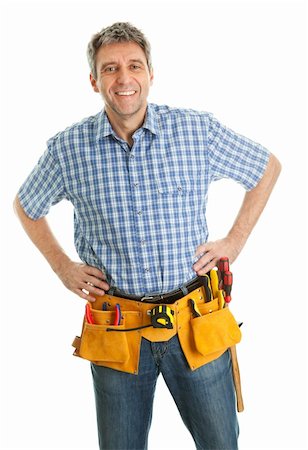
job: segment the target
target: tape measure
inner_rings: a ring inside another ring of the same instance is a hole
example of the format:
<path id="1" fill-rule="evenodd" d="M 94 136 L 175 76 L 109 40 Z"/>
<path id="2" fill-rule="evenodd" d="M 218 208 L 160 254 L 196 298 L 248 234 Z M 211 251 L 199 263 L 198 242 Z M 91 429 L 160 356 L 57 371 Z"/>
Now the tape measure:
<path id="1" fill-rule="evenodd" d="M 171 308 L 166 305 L 159 305 L 150 310 L 147 312 L 151 319 L 151 323 L 149 324 L 133 328 L 120 328 L 115 327 L 111 328 L 107 328 L 106 331 L 111 332 L 123 332 L 134 331 L 146 328 L 153 326 L 155 328 L 163 328 L 172 329 L 174 321 L 174 312 Z"/>
<path id="2" fill-rule="evenodd" d="M 151 323 L 154 328 L 166 328 L 171 329 L 173 328 L 174 318 L 174 312 L 171 308 L 166 305 L 159 305 L 155 307 L 149 312 L 149 313 L 151 317 Z"/>

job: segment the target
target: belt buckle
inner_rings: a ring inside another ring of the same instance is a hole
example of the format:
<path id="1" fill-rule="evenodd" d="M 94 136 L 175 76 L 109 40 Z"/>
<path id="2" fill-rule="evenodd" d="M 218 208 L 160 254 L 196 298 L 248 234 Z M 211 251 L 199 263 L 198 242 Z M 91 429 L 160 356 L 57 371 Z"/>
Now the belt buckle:
<path id="1" fill-rule="evenodd" d="M 155 301 L 162 300 L 162 295 L 156 295 L 152 296 L 145 296 L 140 299 L 140 301 L 148 301 L 153 300 L 151 301 L 155 303 Z M 155 299 L 157 300 L 154 300 Z"/>

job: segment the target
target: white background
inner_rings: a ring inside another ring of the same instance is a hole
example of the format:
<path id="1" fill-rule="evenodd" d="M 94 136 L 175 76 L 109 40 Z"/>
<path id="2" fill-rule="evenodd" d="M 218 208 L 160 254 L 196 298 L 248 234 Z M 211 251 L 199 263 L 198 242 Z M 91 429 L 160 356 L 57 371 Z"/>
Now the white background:
<path id="1" fill-rule="evenodd" d="M 92 34 L 116 21 L 130 21 L 145 32 L 152 44 L 155 79 L 150 98 L 153 102 L 210 111 L 225 124 L 269 148 L 282 161 L 283 171 L 266 209 L 239 258 L 232 267 L 235 279 L 232 309 L 237 318 L 244 321 L 242 342 L 238 347 L 246 412 L 239 415 L 241 450 L 307 449 L 306 380 L 307 349 L 306 345 L 307 259 L 305 242 L 306 178 L 306 68 L 307 56 L 305 3 L 295 1 L 167 1 L 135 2 L 62 0 L 50 2 L 6 2 L 2 11 L 2 65 L 1 212 L 1 295 L 2 439 L 2 449 L 55 450 L 89 450 L 97 448 L 96 423 L 92 383 L 88 362 L 72 356 L 71 340 L 80 332 L 84 302 L 65 289 L 39 253 L 28 240 L 12 211 L 12 202 L 16 192 L 44 150 L 46 140 L 57 132 L 102 108 L 101 98 L 91 90 L 85 53 L 86 46 Z M 182 422 L 170 395 L 160 377 L 155 398 L 153 424 L 150 432 L 149 450 L 194 449 L 194 443 Z M 208 213 L 211 240 L 224 236 L 232 224 L 242 199 L 243 191 L 237 184 L 227 181 L 221 181 L 211 186 Z M 49 215 L 51 226 L 65 249 L 74 259 L 72 207 L 63 201 Z M 121 424 L 114 424 L 120 433 Z"/>

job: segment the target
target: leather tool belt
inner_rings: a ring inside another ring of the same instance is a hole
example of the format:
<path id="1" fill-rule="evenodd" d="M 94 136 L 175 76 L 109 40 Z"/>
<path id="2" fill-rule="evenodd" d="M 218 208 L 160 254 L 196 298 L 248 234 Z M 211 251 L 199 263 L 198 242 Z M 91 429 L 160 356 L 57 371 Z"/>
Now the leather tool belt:
<path id="1" fill-rule="evenodd" d="M 83 323 L 81 336 L 76 336 L 73 345 L 75 349 L 74 355 L 91 361 L 95 364 L 134 374 L 138 374 L 141 339 L 145 338 L 152 342 L 167 341 L 177 334 L 183 351 L 190 368 L 194 370 L 222 355 L 228 348 L 240 342 L 241 338 L 241 331 L 228 306 L 223 300 L 223 294 L 221 290 L 215 293 L 212 301 L 207 300 L 205 287 L 199 285 L 186 295 L 181 294 L 181 298 L 170 304 L 166 298 L 168 306 L 150 302 L 152 298 L 145 298 L 137 300 L 107 294 L 96 298 L 95 302 L 87 304 L 87 311 Z M 159 301 L 163 300 L 160 295 Z"/>
<path id="2" fill-rule="evenodd" d="M 111 288 L 109 292 L 112 296 L 120 297 L 120 298 L 133 300 L 137 301 L 141 301 L 145 303 L 154 303 L 171 304 L 180 299 L 186 294 L 191 292 L 200 287 L 200 282 L 199 278 L 196 278 L 186 284 L 185 288 L 180 289 L 180 288 L 169 292 L 165 294 L 157 294 L 142 296 L 131 295 L 124 292 L 116 288 Z"/>

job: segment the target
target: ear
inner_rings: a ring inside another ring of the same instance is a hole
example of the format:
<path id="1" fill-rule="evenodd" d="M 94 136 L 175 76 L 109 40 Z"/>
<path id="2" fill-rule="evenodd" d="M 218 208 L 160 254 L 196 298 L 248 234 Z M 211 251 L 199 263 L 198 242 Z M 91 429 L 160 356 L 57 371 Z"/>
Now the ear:
<path id="1" fill-rule="evenodd" d="M 150 73 L 150 84 L 152 87 L 154 76 L 153 69 Z"/>
<path id="2" fill-rule="evenodd" d="M 93 76 L 91 72 L 90 74 L 90 82 L 94 91 L 95 92 L 99 93 L 99 89 L 98 89 L 96 81 Z"/>

